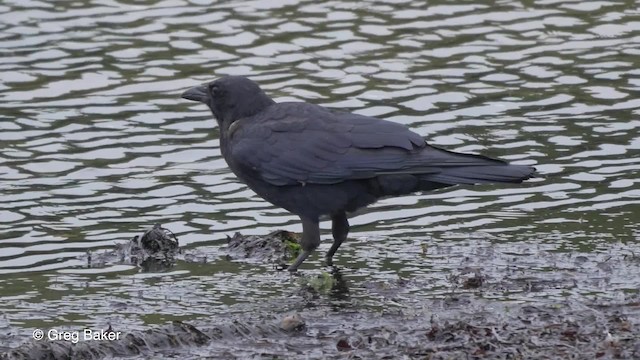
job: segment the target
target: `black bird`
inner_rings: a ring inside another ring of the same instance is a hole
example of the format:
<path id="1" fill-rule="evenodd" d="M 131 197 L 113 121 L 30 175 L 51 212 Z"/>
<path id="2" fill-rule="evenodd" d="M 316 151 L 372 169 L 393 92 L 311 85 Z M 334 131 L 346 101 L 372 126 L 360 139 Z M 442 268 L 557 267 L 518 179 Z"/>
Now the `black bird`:
<path id="1" fill-rule="evenodd" d="M 437 189 L 460 184 L 501 183 L 519 183 L 533 176 L 535 169 L 529 166 L 515 165 L 479 155 L 456 153 L 429 145 L 423 138 L 403 125 L 371 117 L 338 111 L 303 102 L 275 102 L 254 82 L 241 76 L 226 76 L 206 84 L 192 88 L 182 94 L 183 98 L 204 103 L 209 107 L 219 125 L 221 153 L 234 174 L 262 198 L 299 216 L 302 222 L 303 232 L 301 242 L 302 252 L 288 269 L 294 272 L 320 244 L 319 217 L 329 215 L 332 221 L 333 244 L 325 257 L 327 264 L 332 266 L 332 257 L 348 235 L 349 227 L 347 213 L 375 202 L 381 198 Z"/>

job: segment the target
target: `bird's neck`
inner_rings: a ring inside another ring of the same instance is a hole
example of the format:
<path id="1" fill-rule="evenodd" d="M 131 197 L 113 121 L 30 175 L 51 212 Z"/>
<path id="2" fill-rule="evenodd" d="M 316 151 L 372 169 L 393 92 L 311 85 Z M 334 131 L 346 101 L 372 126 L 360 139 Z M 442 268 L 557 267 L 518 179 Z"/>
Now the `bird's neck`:
<path id="1" fill-rule="evenodd" d="M 263 111 L 275 103 L 276 102 L 265 94 L 262 93 L 258 96 L 254 96 L 249 98 L 243 99 L 238 103 L 236 104 L 233 119 L 236 120 L 253 116 Z"/>
<path id="2" fill-rule="evenodd" d="M 264 111 L 276 102 L 264 94 L 259 94 L 262 96 L 257 96 L 241 99 L 228 108 L 226 112 L 219 115 L 221 116 L 216 116 L 221 133 L 221 137 L 224 138 L 228 137 L 232 131 L 234 123 L 243 119 L 252 117 Z M 216 115 L 215 110 L 213 115 Z"/>

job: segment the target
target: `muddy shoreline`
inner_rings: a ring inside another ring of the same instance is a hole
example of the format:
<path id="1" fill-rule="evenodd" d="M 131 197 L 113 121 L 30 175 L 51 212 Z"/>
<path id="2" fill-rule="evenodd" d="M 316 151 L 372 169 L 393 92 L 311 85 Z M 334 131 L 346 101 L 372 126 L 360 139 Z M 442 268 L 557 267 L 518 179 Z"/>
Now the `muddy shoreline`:
<path id="1" fill-rule="evenodd" d="M 332 311 L 310 308 L 297 312 L 303 320 L 295 329 L 284 329 L 282 320 L 287 314 L 278 312 L 231 320 L 210 318 L 190 323 L 178 322 L 152 328 L 146 331 L 127 333 L 119 341 L 81 341 L 76 344 L 60 341 L 31 341 L 3 354 L 0 359 L 98 359 L 118 357 L 141 358 L 178 355 L 184 358 L 197 358 L 205 354 L 214 358 L 262 358 L 304 356 L 315 359 L 334 358 L 389 359 L 401 357 L 439 359 L 462 358 L 541 359 L 592 359 L 596 358 L 631 359 L 640 357 L 640 340 L 638 336 L 638 314 L 640 310 L 640 301 L 624 303 L 594 304 L 559 303 L 554 305 L 512 304 L 504 305 L 483 301 L 481 306 L 476 295 L 425 303 L 421 306 L 443 311 L 390 311 L 386 312 Z"/>
<path id="2" fill-rule="evenodd" d="M 115 323 L 109 330 L 122 332 L 121 337 L 114 341 L 24 341 L 24 331 L 10 328 L 3 342 L 20 345 L 0 348 L 0 359 L 77 359 L 172 357 L 191 358 L 265 358 L 303 356 L 314 359 L 334 358 L 389 359 L 400 357 L 438 359 L 465 358 L 537 359 L 629 359 L 640 358 L 640 297 L 637 291 L 615 287 L 611 279 L 623 280 L 623 275 L 632 276 L 640 267 L 640 261 L 623 248 L 606 254 L 580 255 L 523 250 L 524 258 L 500 250 L 500 246 L 489 242 L 471 242 L 475 256 L 465 255 L 452 271 L 437 274 L 439 284 L 417 275 L 384 280 L 359 277 L 357 268 L 332 268 L 306 269 L 295 275 L 277 270 L 277 266 L 295 257 L 297 233 L 277 231 L 265 236 L 247 236 L 237 233 L 227 239 L 224 261 L 263 266 L 273 279 L 283 280 L 288 293 L 283 297 L 262 298 L 259 303 L 233 304 L 228 315 L 201 316 L 192 321 L 174 321 L 133 331 Z M 117 263 L 136 264 L 141 273 L 163 273 L 184 262 L 206 262 L 195 249 L 182 249 L 170 231 L 157 225 L 128 242 L 117 244 L 114 249 L 87 256 L 88 266 L 107 266 Z M 460 259 L 455 249 L 422 247 L 423 255 L 439 259 Z M 542 270 L 528 271 L 526 260 L 535 262 Z M 234 283 L 250 280 L 237 277 L 229 279 Z"/>

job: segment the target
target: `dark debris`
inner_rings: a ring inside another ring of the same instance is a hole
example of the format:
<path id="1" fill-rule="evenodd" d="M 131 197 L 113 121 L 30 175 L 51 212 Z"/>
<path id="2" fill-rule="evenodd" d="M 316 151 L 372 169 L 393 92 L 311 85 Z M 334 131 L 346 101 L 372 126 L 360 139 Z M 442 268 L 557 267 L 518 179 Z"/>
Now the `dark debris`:
<path id="1" fill-rule="evenodd" d="M 165 271 L 170 268 L 175 264 L 177 255 L 181 253 L 177 236 L 172 232 L 158 224 L 156 224 L 141 235 L 136 235 L 129 241 L 115 244 L 115 249 L 104 252 L 87 253 L 87 267 L 101 267 L 111 263 L 117 263 L 130 264 L 138 266 L 145 272 L 160 272 Z"/>
<path id="2" fill-rule="evenodd" d="M 300 235 L 287 231 L 279 230 L 263 236 L 249 235 L 243 235 L 237 232 L 231 237 L 227 236 L 227 255 L 229 259 L 246 259 L 250 258 L 262 262 L 278 264 L 280 266 L 285 263 L 296 257 L 300 249 L 299 240 Z"/>

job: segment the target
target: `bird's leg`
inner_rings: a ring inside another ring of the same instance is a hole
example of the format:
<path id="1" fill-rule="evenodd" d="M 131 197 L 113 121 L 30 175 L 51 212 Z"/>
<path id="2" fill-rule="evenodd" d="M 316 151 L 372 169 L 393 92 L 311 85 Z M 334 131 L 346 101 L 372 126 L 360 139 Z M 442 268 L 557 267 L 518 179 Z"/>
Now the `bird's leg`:
<path id="1" fill-rule="evenodd" d="M 303 232 L 301 241 L 301 245 L 302 251 L 293 263 L 293 264 L 288 267 L 289 272 L 295 272 L 298 268 L 319 245 L 320 241 L 320 235 L 319 224 L 318 219 L 310 219 L 301 217 L 303 228 Z"/>
<path id="2" fill-rule="evenodd" d="M 338 249 L 347 237 L 349 230 L 349 225 L 346 213 L 343 212 L 332 216 L 332 232 L 334 240 L 333 244 L 329 250 L 326 255 L 326 264 L 331 267 L 333 264 L 332 258 Z"/>

